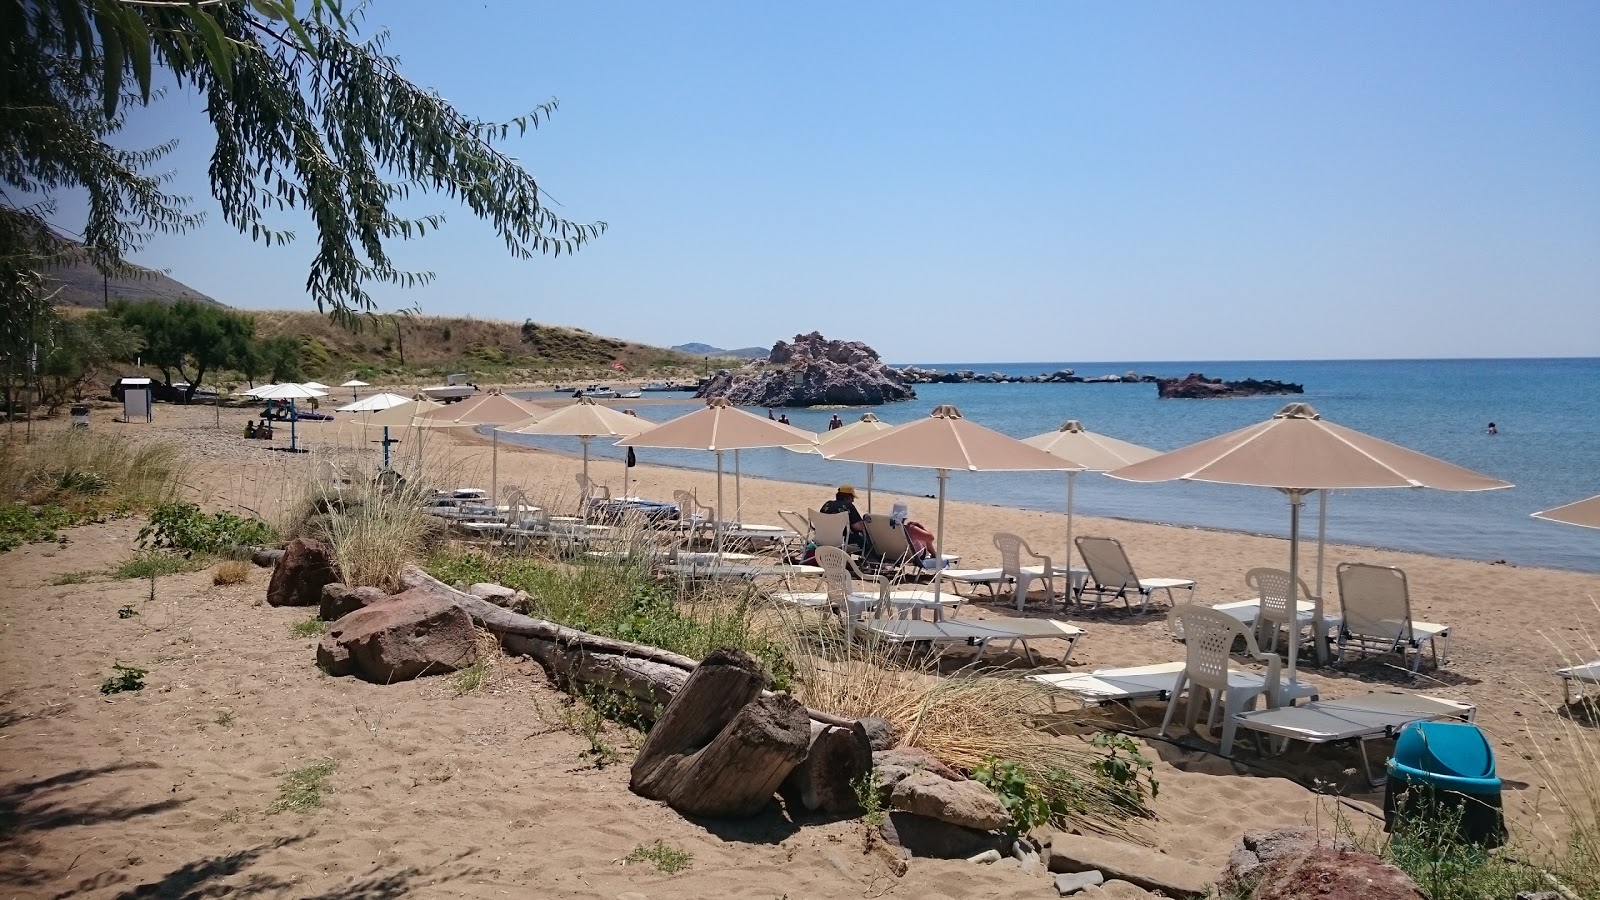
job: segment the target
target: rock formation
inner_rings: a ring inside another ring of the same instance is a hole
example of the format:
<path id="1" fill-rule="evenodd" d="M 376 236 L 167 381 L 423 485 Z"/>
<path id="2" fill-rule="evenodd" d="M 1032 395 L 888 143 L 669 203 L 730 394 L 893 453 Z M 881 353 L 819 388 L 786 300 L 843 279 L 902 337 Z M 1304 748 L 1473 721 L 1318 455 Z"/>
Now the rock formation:
<path id="1" fill-rule="evenodd" d="M 1304 392 L 1303 385 L 1272 380 L 1247 379 L 1242 381 L 1225 382 L 1217 378 L 1208 379 L 1203 374 L 1192 373 L 1181 379 L 1156 379 L 1159 396 L 1163 398 L 1197 399 L 1208 398 L 1228 398 L 1261 395 L 1286 394 L 1300 394 Z"/>
<path id="2" fill-rule="evenodd" d="M 704 381 L 696 392 L 697 398 L 724 397 L 737 406 L 796 407 L 823 405 L 874 405 L 912 399 L 917 396 L 896 371 L 883 363 L 877 352 L 863 343 L 828 340 L 817 332 L 796 336 L 793 342 L 778 341 L 767 357 L 732 370 L 724 370 Z"/>
<path id="3" fill-rule="evenodd" d="M 289 543 L 273 568 L 267 593 L 267 602 L 273 606 L 320 606 L 324 586 L 339 581 L 331 550 L 327 545 L 315 540 L 298 538 Z"/>

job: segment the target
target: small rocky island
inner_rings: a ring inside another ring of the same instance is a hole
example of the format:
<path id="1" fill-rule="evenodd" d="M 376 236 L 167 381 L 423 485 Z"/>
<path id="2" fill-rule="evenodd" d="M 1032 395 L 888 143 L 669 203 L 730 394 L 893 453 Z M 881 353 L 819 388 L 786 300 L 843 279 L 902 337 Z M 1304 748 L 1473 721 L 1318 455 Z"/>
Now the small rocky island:
<path id="1" fill-rule="evenodd" d="M 1159 397 L 1183 399 L 1228 398 L 1262 395 L 1295 394 L 1304 394 L 1304 385 L 1273 380 L 1250 379 L 1227 382 L 1216 378 L 1208 379 L 1203 374 L 1192 373 L 1181 379 L 1155 379 Z"/>
<path id="2" fill-rule="evenodd" d="M 793 342 L 778 341 L 765 359 L 754 360 L 737 369 L 723 370 L 700 383 L 696 398 L 724 397 L 734 405 L 777 407 L 799 407 L 823 405 L 877 405 L 916 398 L 915 391 L 866 344 L 827 339 L 818 332 L 795 336 Z"/>

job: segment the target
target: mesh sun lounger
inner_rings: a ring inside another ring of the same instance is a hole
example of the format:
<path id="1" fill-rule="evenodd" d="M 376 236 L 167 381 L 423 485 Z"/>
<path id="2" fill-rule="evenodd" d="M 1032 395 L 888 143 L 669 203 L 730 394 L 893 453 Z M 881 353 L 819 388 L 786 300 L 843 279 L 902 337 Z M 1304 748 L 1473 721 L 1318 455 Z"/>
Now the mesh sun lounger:
<path id="1" fill-rule="evenodd" d="M 1562 680 L 1564 705 L 1570 705 L 1576 701 L 1582 700 L 1589 696 L 1585 691 L 1585 685 L 1600 685 L 1600 660 L 1581 665 L 1559 669 L 1555 673 Z M 1574 693 L 1574 684 L 1576 684 L 1576 693 Z"/>
<path id="2" fill-rule="evenodd" d="M 970 621 L 947 620 L 937 622 L 912 619 L 869 619 L 859 625 L 875 637 L 897 643 L 921 642 L 966 644 L 978 647 L 974 662 L 982 656 L 991 641 L 1006 641 L 1008 648 L 1020 642 L 1030 664 L 1035 664 L 1028 640 L 1059 639 L 1068 641 L 1068 648 L 1062 659 L 1063 663 L 1070 657 L 1077 641 L 1087 632 L 1069 623 L 1046 619 L 1016 618 L 1004 620 Z"/>
<path id="3" fill-rule="evenodd" d="M 1009 584 L 1011 580 L 1000 567 L 977 569 L 946 569 L 939 575 L 943 580 L 955 586 L 965 585 L 969 587 L 982 586 L 987 588 L 991 597 L 996 596 L 999 588 Z"/>
<path id="4" fill-rule="evenodd" d="M 1140 600 L 1140 613 L 1147 611 L 1151 596 L 1157 591 L 1164 591 L 1170 604 L 1174 604 L 1173 589 L 1184 589 L 1189 592 L 1188 599 L 1193 602 L 1197 582 L 1183 578 L 1139 578 L 1120 543 L 1114 538 L 1079 536 L 1074 542 L 1087 567 L 1088 577 L 1078 586 L 1073 595 L 1075 601 L 1081 605 L 1087 595 L 1094 595 L 1094 609 L 1105 600 L 1122 600 L 1130 613 L 1134 596 Z"/>
<path id="5" fill-rule="evenodd" d="M 1382 777 L 1374 779 L 1366 747 L 1369 741 L 1397 736 L 1404 727 L 1414 722 L 1456 719 L 1471 721 L 1475 715 L 1475 706 L 1435 697 L 1403 693 L 1377 693 L 1339 700 L 1317 700 L 1298 707 L 1288 706 L 1242 713 L 1236 716 L 1237 726 L 1267 735 L 1315 744 L 1354 742 L 1360 747 L 1364 769 L 1370 784 L 1377 786 L 1383 783 Z"/>

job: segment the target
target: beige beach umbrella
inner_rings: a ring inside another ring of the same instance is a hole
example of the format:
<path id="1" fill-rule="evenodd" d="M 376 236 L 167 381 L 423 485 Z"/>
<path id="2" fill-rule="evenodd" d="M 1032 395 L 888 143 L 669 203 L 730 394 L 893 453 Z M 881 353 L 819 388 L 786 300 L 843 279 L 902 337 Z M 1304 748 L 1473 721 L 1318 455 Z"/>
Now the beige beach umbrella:
<path id="1" fill-rule="evenodd" d="M 1073 537 L 1074 478 L 1082 471 L 1108 471 L 1158 456 L 1159 451 L 1088 431 L 1076 420 L 1067 420 L 1056 430 L 1024 439 L 1023 442 L 1071 463 L 1077 468 L 1067 470 L 1067 520 L 1065 561 L 1069 568 L 1075 551 Z"/>
<path id="2" fill-rule="evenodd" d="M 874 414 L 869 412 L 862 415 L 859 420 L 839 428 L 819 433 L 815 444 L 800 444 L 788 445 L 785 449 L 800 453 L 820 454 L 820 446 L 830 446 L 842 448 L 895 426 L 881 420 Z M 867 513 L 872 512 L 874 464 L 867 463 Z"/>
<path id="3" fill-rule="evenodd" d="M 719 552 L 722 544 L 723 504 L 723 456 L 725 452 L 749 449 L 784 447 L 804 442 L 813 443 L 818 439 L 815 434 L 749 413 L 732 406 L 725 397 L 710 398 L 704 407 L 619 441 L 617 447 L 701 450 L 715 453 L 716 459 L 717 487 L 717 511 L 716 548 Z"/>
<path id="4" fill-rule="evenodd" d="M 352 399 L 355 400 L 359 399 L 358 388 L 368 386 L 369 384 L 358 379 L 351 379 L 341 384 L 340 387 L 352 388 Z"/>
<path id="5" fill-rule="evenodd" d="M 390 439 L 390 428 L 410 427 L 414 419 L 421 413 L 442 408 L 443 404 L 419 393 L 408 400 L 403 398 L 401 403 L 370 410 L 355 410 L 357 424 L 367 427 L 381 427 L 383 431 L 381 442 L 383 450 L 383 469 L 388 470 L 390 466 L 390 446 L 399 441 Z M 417 459 L 421 460 L 421 447 L 419 442 Z M 393 397 L 398 395 L 389 394 L 380 396 Z"/>
<path id="6" fill-rule="evenodd" d="M 484 394 L 417 414 L 412 424 L 420 428 L 434 429 L 441 428 L 474 427 L 481 425 L 495 426 L 536 419 L 550 414 L 550 409 L 504 394 L 500 389 L 492 389 Z M 492 455 L 491 460 L 491 503 L 498 503 L 498 431 L 491 428 Z"/>
<path id="7" fill-rule="evenodd" d="M 1179 480 L 1276 488 L 1287 495 L 1290 506 L 1290 543 L 1288 609 L 1295 610 L 1298 580 L 1300 508 L 1306 493 L 1339 489 L 1426 488 L 1455 491 L 1478 491 L 1508 488 L 1513 485 L 1322 419 L 1310 404 L 1293 402 L 1265 421 L 1106 473 L 1112 477 L 1137 483 Z M 1289 641 L 1288 678 L 1294 681 L 1298 639 Z M 1319 545 L 1317 589 L 1321 591 L 1322 552 Z"/>
<path id="8" fill-rule="evenodd" d="M 1533 513 L 1532 517 L 1550 521 L 1590 528 L 1600 528 L 1600 495 L 1548 510 Z"/>
<path id="9" fill-rule="evenodd" d="M 650 421 L 603 406 L 588 397 L 581 397 L 569 405 L 543 415 L 499 427 L 495 431 L 511 434 L 573 436 L 580 438 L 583 450 L 583 474 L 587 480 L 589 470 L 589 443 L 592 438 L 602 436 L 623 437 L 637 434 L 654 426 Z M 625 465 L 624 497 L 627 497 L 627 481 L 628 471 Z"/>
<path id="10" fill-rule="evenodd" d="M 825 445 L 820 447 L 821 455 L 828 459 L 936 470 L 939 485 L 936 540 L 939 553 L 944 551 L 947 476 L 952 471 L 1066 471 L 1077 466 L 1013 438 L 966 420 L 953 405 L 940 405 L 928 417 L 900 425 L 843 446 Z M 940 565 L 935 574 L 935 603 L 940 596 L 942 581 Z"/>

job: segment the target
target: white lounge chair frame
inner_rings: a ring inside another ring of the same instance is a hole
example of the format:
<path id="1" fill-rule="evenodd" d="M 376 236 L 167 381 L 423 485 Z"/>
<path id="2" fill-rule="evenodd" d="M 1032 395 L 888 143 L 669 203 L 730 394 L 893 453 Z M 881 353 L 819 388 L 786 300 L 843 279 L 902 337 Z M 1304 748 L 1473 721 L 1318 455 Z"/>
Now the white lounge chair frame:
<path id="1" fill-rule="evenodd" d="M 1067 650 L 1062 659 L 1063 664 L 1070 658 L 1078 642 L 1086 633 L 1083 629 L 1066 622 L 1034 618 L 1019 618 L 1000 620 L 925 621 L 914 619 L 872 619 L 859 625 L 875 638 L 897 643 L 959 644 L 978 647 L 972 665 L 981 658 L 991 642 L 1005 640 L 1008 649 L 1020 643 L 1030 665 L 1037 665 L 1028 641 L 1032 640 L 1059 639 L 1067 641 Z"/>
<path id="2" fill-rule="evenodd" d="M 1569 706 L 1576 702 L 1592 698 L 1596 695 L 1586 692 L 1585 685 L 1600 685 L 1600 659 L 1586 664 L 1558 669 L 1555 674 L 1562 680 L 1564 705 Z"/>
<path id="3" fill-rule="evenodd" d="M 1343 562 L 1336 569 L 1342 612 L 1338 635 L 1338 660 L 1344 663 L 1347 649 L 1352 644 L 1362 652 L 1399 653 L 1414 674 L 1420 670 L 1422 644 L 1429 644 L 1435 668 L 1448 663 L 1451 628 L 1447 625 L 1416 621 L 1412 616 L 1408 584 L 1404 571 L 1398 568 L 1360 563 Z"/>
<path id="4" fill-rule="evenodd" d="M 1175 678 L 1186 667 L 1184 661 L 1143 666 L 1115 668 L 1073 673 L 1046 673 L 1027 675 L 1027 679 L 1043 684 L 1057 691 L 1075 696 L 1081 708 L 1115 702 L 1130 705 L 1141 700 L 1165 701 L 1169 698 Z"/>
<path id="5" fill-rule="evenodd" d="M 1079 536 L 1074 541 L 1089 573 L 1074 593 L 1074 601 L 1081 605 L 1086 595 L 1093 594 L 1097 599 L 1091 608 L 1096 609 L 1107 597 L 1113 601 L 1121 599 L 1131 614 L 1131 596 L 1136 595 L 1141 599 L 1140 613 L 1146 612 L 1152 595 L 1157 591 L 1165 591 L 1170 606 L 1177 607 L 1172 590 L 1185 589 L 1189 591 L 1188 601 L 1193 602 L 1197 585 L 1194 580 L 1178 578 L 1139 578 L 1120 541 L 1107 537 Z"/>
<path id="6" fill-rule="evenodd" d="M 1367 743 L 1380 739 L 1391 739 L 1412 722 L 1458 719 L 1470 722 L 1475 718 L 1475 706 L 1432 696 L 1392 692 L 1335 700 L 1315 700 L 1297 707 L 1290 706 L 1238 714 L 1235 718 L 1239 726 L 1262 734 L 1304 742 L 1311 745 L 1350 742 L 1359 745 L 1365 775 L 1372 786 L 1382 786 L 1386 776 L 1374 776 L 1367 749 Z"/>

